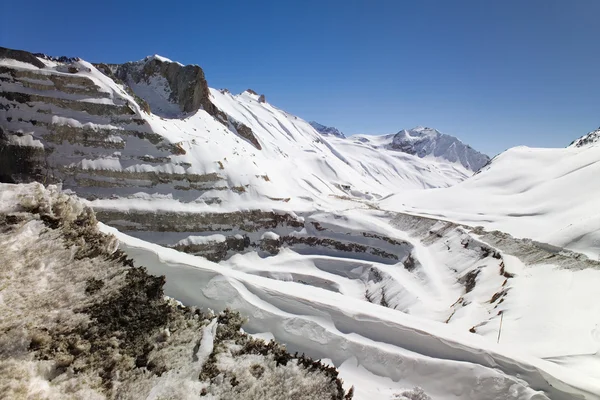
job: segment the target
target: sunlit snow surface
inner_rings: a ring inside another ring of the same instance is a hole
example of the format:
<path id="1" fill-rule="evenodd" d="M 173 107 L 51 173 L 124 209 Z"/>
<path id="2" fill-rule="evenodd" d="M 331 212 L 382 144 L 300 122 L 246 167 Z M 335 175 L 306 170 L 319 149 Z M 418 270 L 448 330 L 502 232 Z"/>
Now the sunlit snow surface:
<path id="1" fill-rule="evenodd" d="M 496 229 L 521 237 L 528 238 L 581 252 L 597 260 L 600 253 L 600 179 L 600 145 L 597 143 L 589 146 L 554 149 L 515 147 L 501 154 L 479 173 L 467 180 L 450 188 L 427 191 L 402 191 L 380 202 L 382 208 L 398 211 L 406 211 L 437 218 L 452 220 L 475 226 L 480 225 L 488 229 Z"/>

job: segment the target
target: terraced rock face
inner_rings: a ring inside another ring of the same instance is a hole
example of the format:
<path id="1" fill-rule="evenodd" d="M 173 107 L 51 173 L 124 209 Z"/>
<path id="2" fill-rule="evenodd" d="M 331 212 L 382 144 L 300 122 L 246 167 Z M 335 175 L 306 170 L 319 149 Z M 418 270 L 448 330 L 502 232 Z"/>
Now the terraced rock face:
<path id="1" fill-rule="evenodd" d="M 52 182 L 63 181 L 67 188 L 78 189 L 77 181 L 84 175 L 89 185 L 107 180 L 97 175 L 111 175 L 110 162 L 117 163 L 121 158 L 135 161 L 133 152 L 124 152 L 126 147 L 132 147 L 152 149 L 157 158 L 165 161 L 178 152 L 176 146 L 154 132 L 142 116 L 138 107 L 130 101 L 123 89 L 97 71 L 93 66 L 80 60 L 65 64 L 39 58 L 23 51 L 20 58 L 29 62 L 9 58 L 0 63 L 0 151 L 4 157 L 10 157 L 15 161 L 7 162 L 3 172 L 3 181 L 19 182 L 33 180 Z M 140 180 L 139 174 L 123 172 L 120 176 L 113 174 L 114 182 L 122 182 Z M 94 160 L 99 160 L 104 168 L 93 168 Z M 85 172 L 92 169 L 106 173 L 93 173 L 91 177 Z"/>
<path id="2" fill-rule="evenodd" d="M 49 398 L 128 399 L 151 398 L 192 399 L 208 396 L 212 398 L 281 398 L 337 400 L 347 399 L 336 369 L 304 356 L 290 355 L 282 345 L 251 338 L 239 329 L 245 320 L 237 313 L 228 309 L 218 314 L 184 306 L 163 296 L 164 277 L 149 276 L 143 267 L 137 266 L 118 249 L 116 238 L 98 232 L 94 213 L 78 201 L 59 192 L 56 187 L 45 188 L 35 185 L 3 186 L 4 200 L 11 199 L 12 203 L 3 203 L 0 213 L 0 244 L 4 250 L 0 255 L 1 268 L 0 307 L 0 393 L 7 398 Z"/>
<path id="3" fill-rule="evenodd" d="M 100 63 L 97 67 L 78 59 L 55 59 L 22 51 L 0 48 L 0 181 L 5 182 L 28 182 L 34 180 L 46 183 L 62 183 L 64 188 L 73 190 L 83 197 L 92 199 L 113 197 L 117 192 L 122 195 L 144 192 L 170 194 L 185 201 L 194 200 L 208 191 L 231 191 L 240 193 L 239 186 L 229 184 L 224 176 L 215 171 L 203 171 L 186 159 L 182 142 L 169 139 L 152 121 L 149 105 L 113 74 L 111 67 Z M 196 66 L 183 67 L 176 63 L 166 63 L 155 60 L 145 64 L 141 72 L 128 63 L 115 69 L 118 75 L 138 82 L 155 73 L 164 75 L 173 88 L 172 100 L 185 111 L 205 110 L 218 119 L 225 131 L 232 131 L 260 146 L 249 128 L 217 110 L 208 98 L 209 92 L 202 70 Z"/>

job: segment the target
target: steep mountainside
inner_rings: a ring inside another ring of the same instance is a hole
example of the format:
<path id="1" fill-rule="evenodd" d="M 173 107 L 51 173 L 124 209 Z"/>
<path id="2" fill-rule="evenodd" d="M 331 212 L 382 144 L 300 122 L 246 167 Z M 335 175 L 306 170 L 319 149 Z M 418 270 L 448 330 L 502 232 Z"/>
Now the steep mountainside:
<path id="1" fill-rule="evenodd" d="M 345 138 L 346 136 L 340 131 L 337 129 L 338 128 L 325 126 L 314 121 L 309 121 L 310 125 L 318 132 L 323 135 L 328 136 L 334 136 L 340 138 Z"/>

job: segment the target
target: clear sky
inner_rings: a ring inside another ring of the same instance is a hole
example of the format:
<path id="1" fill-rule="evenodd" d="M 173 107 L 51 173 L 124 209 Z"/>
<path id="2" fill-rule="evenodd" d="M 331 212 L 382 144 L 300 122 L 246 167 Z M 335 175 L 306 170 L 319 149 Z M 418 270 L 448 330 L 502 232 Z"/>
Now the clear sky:
<path id="1" fill-rule="evenodd" d="M 338 127 L 347 134 L 363 133 L 384 134 L 419 125 L 430 126 L 458 137 L 480 150 L 492 155 L 516 145 L 561 147 L 600 125 L 600 0 L 470 0 L 438 1 L 370 0 L 188 1 L 42 1 L 3 1 L 0 10 L 0 46 L 58 55 L 77 56 L 93 62 L 119 63 L 156 53 L 181 62 L 203 66 L 210 86 L 240 92 L 249 87 L 266 96 L 269 102 L 303 118 Z"/>

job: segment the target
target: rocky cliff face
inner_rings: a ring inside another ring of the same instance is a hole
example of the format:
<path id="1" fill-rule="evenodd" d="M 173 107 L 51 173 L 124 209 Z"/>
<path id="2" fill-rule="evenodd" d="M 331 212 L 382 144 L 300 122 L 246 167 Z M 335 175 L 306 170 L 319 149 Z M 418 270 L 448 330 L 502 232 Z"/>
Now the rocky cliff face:
<path id="1" fill-rule="evenodd" d="M 110 70 L 118 80 L 125 82 L 135 96 L 147 103 L 151 112 L 165 118 L 182 118 L 199 110 L 204 110 L 229 129 L 249 142 L 260 151 L 261 146 L 251 128 L 216 107 L 210 99 L 210 91 L 202 69 L 196 65 L 183 65 L 160 56 L 154 55 L 139 61 L 109 66 Z M 265 102 L 264 94 L 258 101 Z"/>
<path id="2" fill-rule="evenodd" d="M 489 156 L 478 152 L 469 146 L 463 143 L 455 137 L 441 133 L 435 129 L 423 127 L 417 127 L 409 130 L 404 129 L 393 136 L 392 140 L 387 148 L 400 151 L 420 157 L 432 156 L 456 163 L 460 163 L 464 167 L 472 171 L 477 171 L 489 161 Z"/>
<path id="3" fill-rule="evenodd" d="M 183 189 L 204 189 L 223 179 L 216 174 L 186 173 L 189 163 L 174 159 L 186 154 L 181 143 L 168 138 L 152 124 L 150 113 L 157 91 L 139 91 L 151 102 L 150 106 L 117 76 L 131 83 L 134 89 L 153 80 L 162 79 L 169 96 L 163 99 L 169 107 L 176 107 L 179 113 L 204 109 L 228 130 L 251 142 L 256 147 L 261 147 L 250 128 L 225 114 L 210 102 L 208 87 L 202 71 L 198 66 L 182 66 L 178 64 L 154 59 L 141 63 L 129 63 L 122 66 L 93 65 L 77 59 L 55 59 L 18 50 L 0 49 L 0 161 L 2 182 L 24 182 L 34 180 L 48 183 L 59 182 L 87 197 L 110 188 L 136 187 L 141 189 L 171 182 Z"/>
<path id="4" fill-rule="evenodd" d="M 113 67 L 115 75 L 134 89 L 139 88 L 140 97 L 150 103 L 150 108 L 155 102 L 155 98 L 159 93 L 154 93 L 150 90 L 143 91 L 142 86 L 153 87 L 164 91 L 165 100 L 179 107 L 180 113 L 189 113 L 194 112 L 202 108 L 210 114 L 216 117 L 220 115 L 218 109 L 211 102 L 209 97 L 210 93 L 203 70 L 198 65 L 189 65 L 185 66 L 159 56 L 152 56 L 137 62 L 130 62 Z M 157 109 L 151 110 L 156 114 L 166 113 L 168 118 L 175 116 L 162 109 L 157 105 Z"/>

